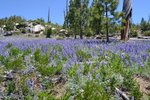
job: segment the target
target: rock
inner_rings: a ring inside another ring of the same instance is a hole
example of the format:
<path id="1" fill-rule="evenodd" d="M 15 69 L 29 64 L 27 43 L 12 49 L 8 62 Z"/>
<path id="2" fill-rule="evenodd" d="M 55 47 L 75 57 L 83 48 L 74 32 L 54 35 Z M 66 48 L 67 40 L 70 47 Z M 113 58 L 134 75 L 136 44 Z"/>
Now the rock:
<path id="1" fill-rule="evenodd" d="M 61 33 L 62 35 L 66 35 L 64 36 L 69 37 L 70 36 L 67 30 L 63 29 L 62 29 L 58 32 Z"/>
<path id="2" fill-rule="evenodd" d="M 66 31 L 65 29 L 62 29 L 58 32 L 63 33 L 67 32 Z"/>
<path id="3" fill-rule="evenodd" d="M 10 31 L 9 31 L 3 36 L 12 36 L 12 32 Z"/>
<path id="4" fill-rule="evenodd" d="M 14 77 L 12 73 L 10 73 L 6 75 L 6 80 L 12 80 Z"/>
<path id="5" fill-rule="evenodd" d="M 57 84 L 61 83 L 64 84 L 66 80 L 66 79 L 61 76 L 56 76 L 58 77 L 54 78 L 51 79 L 52 83 Z"/>
<path id="6" fill-rule="evenodd" d="M 50 29 L 55 30 L 57 29 L 53 27 Z"/>
<path id="7" fill-rule="evenodd" d="M 2 76 L 7 80 L 12 80 L 14 77 L 13 73 L 16 73 L 14 71 L 10 70 L 11 71 L 7 71 L 3 72 L 7 75 Z"/>
<path id="8" fill-rule="evenodd" d="M 40 33 L 40 32 L 45 30 L 45 27 L 39 24 L 35 26 L 34 26 L 32 31 L 34 32 L 32 33 Z"/>
<path id="9" fill-rule="evenodd" d="M 97 36 L 93 39 L 101 39 L 103 38 L 99 35 L 95 35 Z"/>
<path id="10" fill-rule="evenodd" d="M 142 39 L 143 37 L 141 33 L 141 31 L 139 31 L 137 32 L 138 38 L 138 39 Z"/>

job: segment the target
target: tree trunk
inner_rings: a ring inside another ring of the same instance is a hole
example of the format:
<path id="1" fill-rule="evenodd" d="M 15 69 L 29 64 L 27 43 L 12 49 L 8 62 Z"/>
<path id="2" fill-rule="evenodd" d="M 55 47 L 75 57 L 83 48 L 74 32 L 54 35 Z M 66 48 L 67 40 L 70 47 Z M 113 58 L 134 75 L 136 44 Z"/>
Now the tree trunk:
<path id="1" fill-rule="evenodd" d="M 106 30 L 107 42 L 109 42 L 109 38 L 108 31 L 108 5 L 106 3 Z"/>
<path id="2" fill-rule="evenodd" d="M 82 4 L 80 4 L 80 39 L 83 39 L 83 35 L 82 37 L 83 34 L 82 29 L 82 17 L 83 11 Z"/>
<path id="3" fill-rule="evenodd" d="M 122 27 L 126 27 L 122 30 L 121 31 L 121 40 L 127 41 L 128 40 L 129 40 L 130 26 L 130 19 L 132 15 L 132 0 L 124 0 L 123 5 L 123 12 L 125 13 L 124 17 L 126 21 L 126 22 L 122 24 L 124 26 Z"/>
<path id="4" fill-rule="evenodd" d="M 129 40 L 130 26 L 130 18 L 128 17 L 127 16 L 126 21 L 127 22 L 123 23 L 123 27 L 124 26 L 126 27 L 122 30 L 121 31 L 121 40 L 127 41 L 128 40 Z"/>
<path id="5" fill-rule="evenodd" d="M 80 28 L 80 39 L 84 39 L 83 38 L 82 32 L 83 34 L 82 29 L 83 28 Z"/>
<path id="6" fill-rule="evenodd" d="M 81 15 L 82 11 L 81 10 L 80 17 L 80 39 L 83 39 L 83 35 L 82 37 L 83 34 L 82 29 L 82 20 Z"/>
<path id="7" fill-rule="evenodd" d="M 100 24 L 101 22 L 100 18 L 98 21 L 98 27 L 96 33 L 96 35 L 99 35 L 100 34 L 101 26 Z"/>
<path id="8" fill-rule="evenodd" d="M 76 40 L 76 29 L 75 27 L 74 33 L 74 37 Z"/>

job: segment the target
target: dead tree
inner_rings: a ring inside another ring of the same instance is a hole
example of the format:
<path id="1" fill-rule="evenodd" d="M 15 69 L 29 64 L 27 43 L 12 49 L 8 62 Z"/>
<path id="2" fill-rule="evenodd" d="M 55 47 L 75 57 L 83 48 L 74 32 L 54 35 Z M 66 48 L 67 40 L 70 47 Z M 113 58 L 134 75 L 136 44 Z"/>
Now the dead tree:
<path id="1" fill-rule="evenodd" d="M 126 21 L 122 23 L 123 27 L 124 27 L 121 31 L 121 40 L 125 40 L 125 41 L 129 40 L 130 29 L 131 27 L 131 23 L 132 9 L 132 0 L 124 0 L 123 7 L 124 16 L 123 17 Z"/>

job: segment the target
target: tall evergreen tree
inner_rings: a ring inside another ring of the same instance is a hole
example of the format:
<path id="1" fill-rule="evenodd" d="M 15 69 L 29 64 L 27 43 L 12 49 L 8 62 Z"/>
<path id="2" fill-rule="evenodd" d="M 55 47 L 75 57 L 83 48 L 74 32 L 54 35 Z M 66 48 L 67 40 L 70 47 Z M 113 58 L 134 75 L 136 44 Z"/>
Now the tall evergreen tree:
<path id="1" fill-rule="evenodd" d="M 65 18 L 66 18 L 67 21 L 68 19 L 68 26 L 70 31 L 74 33 L 75 38 L 76 40 L 76 35 L 77 31 L 76 28 L 77 30 L 76 16 L 75 11 L 76 13 L 76 9 L 74 0 L 70 0 L 69 9 L 67 14 Z"/>
<path id="2" fill-rule="evenodd" d="M 90 10 L 91 12 L 91 17 L 90 24 L 91 22 L 90 26 L 92 30 L 93 30 L 96 35 L 100 34 L 101 32 L 102 34 L 102 22 L 104 15 L 104 6 L 102 4 L 102 0 L 93 0 L 92 5 Z"/>
<path id="3" fill-rule="evenodd" d="M 113 20 L 115 16 L 116 18 L 115 13 L 115 12 L 117 8 L 118 2 L 119 4 L 118 0 L 93 0 L 91 10 L 92 14 L 91 12 L 91 25 L 90 25 L 92 29 L 97 35 L 104 32 L 104 27 L 106 30 L 107 42 L 109 42 L 109 35 L 108 37 L 109 30 L 108 26 L 109 26 L 112 18 Z"/>
<path id="4" fill-rule="evenodd" d="M 150 30 L 150 26 L 149 22 L 145 21 L 143 17 L 141 20 L 140 27 L 141 25 L 141 31 L 144 32 Z"/>
<path id="5" fill-rule="evenodd" d="M 106 26 L 106 32 L 107 42 L 109 42 L 109 24 L 111 20 L 111 19 L 115 19 L 113 18 L 108 17 L 110 16 L 115 17 L 115 12 L 119 3 L 119 0 L 103 0 L 103 4 L 101 5 L 103 5 L 105 9 L 104 10 L 106 17 L 105 16 L 106 21 L 105 19 L 106 24 L 105 22 Z"/>
<path id="6" fill-rule="evenodd" d="M 82 40 L 83 36 L 84 30 L 87 26 L 88 12 L 88 8 L 89 0 L 70 0 L 69 9 L 67 14 L 66 12 L 64 25 L 65 27 L 68 22 L 68 26 L 70 30 L 74 33 L 75 37 L 75 39 L 77 34 L 79 35 L 80 33 L 80 37 Z"/>
<path id="7" fill-rule="evenodd" d="M 80 3 L 81 3 L 80 8 L 80 39 L 84 38 L 83 37 L 83 35 L 84 31 L 83 31 L 84 29 L 85 31 L 88 26 L 88 8 L 89 0 L 81 0 Z"/>
<path id="8" fill-rule="evenodd" d="M 93 0 L 92 5 L 89 9 L 89 0 L 70 0 L 69 6 L 69 10 L 68 11 L 65 15 L 65 19 L 64 26 L 68 21 L 68 27 L 70 31 L 74 33 L 75 39 L 77 34 L 80 35 L 81 40 L 83 38 L 83 34 L 87 34 L 85 32 L 86 29 L 91 28 L 94 33 L 97 34 L 104 33 L 104 28 L 106 29 L 107 37 L 107 41 L 109 41 L 108 35 L 108 31 L 109 31 L 108 27 L 110 23 L 112 18 L 109 17 L 115 17 L 115 11 L 117 7 L 118 3 L 118 0 Z M 106 28 L 105 26 L 104 24 L 106 24 Z M 90 26 L 89 24 L 90 22 Z"/>
<path id="9" fill-rule="evenodd" d="M 68 0 L 66 0 L 66 9 L 64 11 L 64 23 L 63 28 L 68 29 Z"/>

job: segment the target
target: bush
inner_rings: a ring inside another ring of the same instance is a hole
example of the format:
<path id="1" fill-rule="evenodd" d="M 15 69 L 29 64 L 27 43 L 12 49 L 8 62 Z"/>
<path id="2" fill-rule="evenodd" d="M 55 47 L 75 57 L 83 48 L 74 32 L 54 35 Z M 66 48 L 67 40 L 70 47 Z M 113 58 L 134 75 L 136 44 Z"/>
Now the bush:
<path id="1" fill-rule="evenodd" d="M 19 35 L 20 33 L 21 32 L 17 31 L 12 34 L 16 35 Z"/>
<path id="2" fill-rule="evenodd" d="M 138 35 L 137 36 L 137 31 L 133 30 L 131 30 L 131 37 L 137 37 Z"/>
<path id="3" fill-rule="evenodd" d="M 21 30 L 21 33 L 26 33 L 26 29 L 24 28 L 19 29 Z"/>
<path id="4" fill-rule="evenodd" d="M 146 36 L 150 36 L 150 30 L 143 32 L 143 35 Z"/>
<path id="5" fill-rule="evenodd" d="M 46 38 L 50 38 L 50 37 L 52 33 L 52 29 L 50 28 L 49 27 L 46 31 Z"/>
<path id="6" fill-rule="evenodd" d="M 12 24 L 8 24 L 10 23 L 6 24 L 6 28 L 5 26 L 6 31 L 12 31 L 14 29 L 14 25 Z"/>

